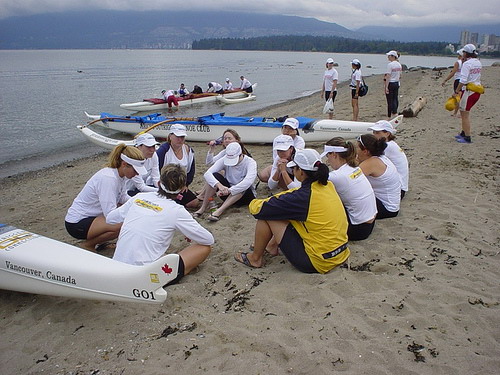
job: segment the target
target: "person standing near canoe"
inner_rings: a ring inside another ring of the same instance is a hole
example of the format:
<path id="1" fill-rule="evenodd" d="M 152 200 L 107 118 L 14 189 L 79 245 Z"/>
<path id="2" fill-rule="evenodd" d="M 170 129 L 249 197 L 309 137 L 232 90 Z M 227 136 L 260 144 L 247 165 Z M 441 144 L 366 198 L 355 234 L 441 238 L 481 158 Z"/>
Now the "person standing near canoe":
<path id="1" fill-rule="evenodd" d="M 387 102 L 387 115 L 389 119 L 397 115 L 399 102 L 398 97 L 402 67 L 398 60 L 399 56 L 398 52 L 392 50 L 387 53 L 386 54 L 389 61 L 386 71 L 384 75 L 384 90 Z"/>
<path id="2" fill-rule="evenodd" d="M 239 77 L 241 81 L 240 89 L 243 90 L 249 94 L 253 92 L 253 90 L 252 85 L 248 79 L 246 79 L 243 75 Z"/>
<path id="3" fill-rule="evenodd" d="M 138 136 L 135 140 L 135 145 L 142 153 L 145 159 L 144 166 L 146 170 L 146 174 L 142 175 L 137 175 L 126 182 L 128 195 L 133 196 L 140 192 L 154 192 L 158 190 L 158 184 L 160 177 L 159 161 L 156 152 L 156 148 L 159 144 L 156 140 L 153 135 L 149 133 L 145 133 Z"/>
<path id="4" fill-rule="evenodd" d="M 96 173 L 90 178 L 77 196 L 68 210 L 65 219 L 65 226 L 69 234 L 77 239 L 84 240 L 81 246 L 91 251 L 100 250 L 106 242 L 117 238 L 120 230 L 120 224 L 106 224 L 106 216 L 119 205 L 124 203 L 129 199 L 125 187 L 126 181 L 137 175 L 143 175 L 147 173 L 144 167 L 145 159 L 141 152 L 135 147 L 118 144 L 110 154 L 107 166 Z"/>
<path id="5" fill-rule="evenodd" d="M 223 94 L 224 92 L 222 85 L 216 82 L 211 82 L 208 84 L 208 88 L 207 92 L 210 93 L 214 93 Z"/>
<path id="6" fill-rule="evenodd" d="M 326 62 L 326 69 L 324 73 L 323 82 L 321 92 L 321 96 L 324 97 L 325 101 L 332 99 L 332 105 L 335 100 L 337 93 L 338 72 L 334 67 L 334 61 L 332 58 L 328 58 Z M 329 119 L 333 119 L 333 110 L 328 112 Z"/>
<path id="7" fill-rule="evenodd" d="M 185 126 L 181 124 L 173 124 L 170 128 L 168 137 L 166 142 L 161 145 L 156 152 L 159 160 L 159 170 L 161 171 L 164 165 L 171 164 L 177 164 L 183 167 L 187 174 L 186 188 L 178 195 L 177 203 L 190 208 L 198 208 L 199 202 L 194 193 L 189 188 L 189 186 L 193 181 L 195 173 L 195 159 L 194 150 L 184 142 L 187 135 Z"/>
<path id="8" fill-rule="evenodd" d="M 162 92 L 161 92 L 164 99 L 167 102 L 169 110 L 171 107 L 172 109 L 172 103 L 174 104 L 177 109 L 179 106 L 177 98 L 174 90 L 162 90 Z"/>
<path id="9" fill-rule="evenodd" d="M 350 88 L 351 86 L 351 92 L 352 100 L 351 100 L 353 111 L 352 121 L 358 121 L 359 111 L 359 92 L 362 80 L 361 65 L 360 61 L 357 59 L 353 59 L 351 62 L 352 69 Z"/>
<path id="10" fill-rule="evenodd" d="M 478 54 L 476 48 L 473 44 L 468 44 L 463 47 L 464 60 L 461 71 L 460 80 L 454 95 L 456 97 L 460 96 L 459 108 L 461 116 L 461 121 L 462 129 L 459 135 L 455 137 L 458 143 L 472 144 L 471 134 L 470 111 L 480 98 L 481 94 L 478 89 L 482 88 L 481 83 L 481 73 L 482 65 L 478 58 Z"/>
<path id="11" fill-rule="evenodd" d="M 179 205 L 175 202 L 176 196 L 186 188 L 186 172 L 180 165 L 168 164 L 162 170 L 160 183 L 158 192 L 139 193 L 122 206 L 110 212 L 106 220 L 109 225 L 121 225 L 121 229 L 113 259 L 122 262 L 134 265 L 144 265 L 155 261 L 166 253 L 177 229 L 190 241 L 194 242 L 179 252 L 180 257 L 177 277 L 170 284 L 176 283 L 185 275 L 189 273 L 207 258 L 211 251 L 211 245 L 215 242 L 212 234 L 200 225 L 183 206 Z"/>

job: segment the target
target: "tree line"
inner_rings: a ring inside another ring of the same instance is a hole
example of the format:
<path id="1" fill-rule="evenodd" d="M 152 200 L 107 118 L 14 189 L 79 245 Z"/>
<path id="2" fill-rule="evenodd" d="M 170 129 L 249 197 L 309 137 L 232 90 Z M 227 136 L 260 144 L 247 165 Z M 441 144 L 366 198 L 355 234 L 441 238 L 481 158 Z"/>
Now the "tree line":
<path id="1" fill-rule="evenodd" d="M 401 53 L 407 54 L 424 55 L 450 55 L 450 50 L 446 48 L 449 44 L 445 42 L 406 42 L 371 40 L 361 40 L 339 37 L 285 35 L 287 36 L 271 36 L 247 38 L 211 38 L 192 41 L 192 50 L 250 50 L 283 51 L 322 52 L 351 53 L 372 53 L 376 54 L 385 53 L 390 50 L 396 50 Z"/>

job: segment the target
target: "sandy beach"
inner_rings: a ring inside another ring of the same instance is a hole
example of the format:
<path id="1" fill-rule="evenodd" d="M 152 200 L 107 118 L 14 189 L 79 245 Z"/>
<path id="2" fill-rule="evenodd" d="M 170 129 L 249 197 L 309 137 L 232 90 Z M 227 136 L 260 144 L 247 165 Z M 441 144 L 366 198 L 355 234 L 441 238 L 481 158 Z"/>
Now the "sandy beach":
<path id="1" fill-rule="evenodd" d="M 500 367 L 500 245 L 499 227 L 500 105 L 500 67 L 483 68 L 482 79 L 486 92 L 471 112 L 473 144 L 458 144 L 453 137 L 460 131 L 460 121 L 443 108 L 452 91 L 452 81 L 443 89 L 440 84 L 449 71 L 419 70 L 402 74 L 400 110 L 418 97 L 425 97 L 428 102 L 416 118 L 405 118 L 397 134 L 397 142 L 405 150 L 410 162 L 410 191 L 405 197 L 398 217 L 377 222 L 369 240 L 351 243 L 350 269 L 342 266 L 325 275 L 300 274 L 281 256 L 266 258 L 266 267 L 252 270 L 234 261 L 233 254 L 239 250 L 246 250 L 252 242 L 255 221 L 246 208 L 231 209 L 216 223 L 200 222 L 215 235 L 216 242 L 208 260 L 179 284 L 168 288 L 169 296 L 164 305 L 103 302 L 27 294 L 0 290 L 0 374 L 26 374 L 330 374 L 338 372 L 349 374 L 497 374 Z M 107 153 L 98 156 L 0 180 L 2 188 L 1 222 L 68 243 L 78 243 L 65 232 L 64 221 L 66 211 L 87 180 L 105 164 Z M 322 113 L 323 103 L 318 94 L 257 111 L 251 115 L 326 117 Z M 371 91 L 360 100 L 360 121 L 376 121 L 385 117 L 386 105 L 381 75 L 366 78 Z M 352 114 L 349 89 L 343 84 L 335 103 L 335 118 L 349 120 Z M 197 171 L 193 187 L 202 187 L 206 145 L 192 142 L 197 156 Z M 271 147 L 267 145 L 248 145 L 260 168 L 271 163 Z M 186 246 L 182 236 L 177 236 L 170 249 L 176 251 Z M 270 193 L 263 183 L 257 189 L 260 198 Z M 322 151 L 322 144 L 306 145 Z"/>

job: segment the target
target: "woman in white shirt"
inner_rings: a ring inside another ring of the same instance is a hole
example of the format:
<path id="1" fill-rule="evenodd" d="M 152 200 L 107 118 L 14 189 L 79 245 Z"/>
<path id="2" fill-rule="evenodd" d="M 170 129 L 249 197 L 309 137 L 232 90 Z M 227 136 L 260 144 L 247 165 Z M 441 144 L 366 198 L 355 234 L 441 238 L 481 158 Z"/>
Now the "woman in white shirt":
<path id="1" fill-rule="evenodd" d="M 359 111 L 359 105 L 358 101 L 359 97 L 359 88 L 360 90 L 362 80 L 361 65 L 360 61 L 357 59 L 353 59 L 351 62 L 352 69 L 350 88 L 351 86 L 351 92 L 352 100 L 351 100 L 353 111 L 352 121 L 358 121 Z"/>
<path id="2" fill-rule="evenodd" d="M 463 49 L 459 49 L 457 52 L 457 59 L 454 64 L 452 70 L 442 83 L 442 87 L 444 87 L 446 82 L 452 78 L 454 78 L 453 89 L 454 93 L 457 88 L 460 80 L 461 70 L 463 63 Z M 452 116 L 456 117 L 459 108 L 458 103 L 458 101 Z"/>
<path id="3" fill-rule="evenodd" d="M 330 98 L 334 102 L 337 94 L 337 90 L 338 74 L 337 70 L 334 68 L 334 61 L 332 58 L 328 58 L 326 62 L 326 69 L 323 78 L 323 82 L 321 91 L 321 95 L 327 102 Z M 328 112 L 329 119 L 333 119 L 333 111 Z"/>
<path id="4" fill-rule="evenodd" d="M 187 135 L 185 126 L 181 124 L 173 124 L 170 128 L 168 137 L 166 142 L 160 146 L 156 152 L 159 160 L 159 168 L 160 172 L 164 165 L 171 164 L 176 164 L 180 165 L 186 170 L 187 178 L 186 188 L 180 193 L 176 201 L 183 206 L 190 208 L 195 208 L 199 206 L 199 201 L 194 193 L 189 188 L 194 178 L 195 172 L 195 163 L 194 150 L 189 146 L 185 144 L 185 139 Z"/>
<path id="5" fill-rule="evenodd" d="M 295 177 L 293 173 L 293 169 L 287 166 L 288 163 L 293 160 L 295 153 L 295 149 L 293 139 L 287 135 L 280 135 L 273 140 L 273 150 L 277 153 L 272 166 L 270 177 L 268 181 L 268 186 L 271 191 L 279 187 L 283 190 L 287 190 L 300 187 L 301 183 Z"/>
<path id="6" fill-rule="evenodd" d="M 384 151 L 384 155 L 388 157 L 395 166 L 400 176 L 401 184 L 401 199 L 404 197 L 409 188 L 409 164 L 405 153 L 395 141 L 395 136 L 396 130 L 389 121 L 381 120 L 368 129 L 373 130 L 373 135 L 378 139 L 384 138 L 387 144 L 387 147 Z"/>
<path id="7" fill-rule="evenodd" d="M 168 164 L 162 170 L 161 179 L 158 192 L 139 193 L 125 204 L 109 213 L 106 220 L 109 225 L 122 225 L 113 259 L 126 263 L 136 265 L 142 265 L 153 262 L 163 256 L 168 249 L 177 229 L 190 241 L 194 242 L 179 252 L 180 257 L 177 276 L 170 284 L 177 282 L 207 258 L 210 253 L 214 239 L 211 233 L 204 228 L 189 214 L 185 208 L 175 202 L 176 195 L 186 187 L 186 172 L 180 165 Z"/>
<path id="8" fill-rule="evenodd" d="M 377 209 L 375 195 L 370 183 L 358 165 L 356 158 L 356 147 L 350 142 L 346 142 L 342 137 L 336 137 L 328 141 L 324 147 L 324 151 L 320 157 L 327 157 L 329 165 L 334 169 L 329 174 L 329 179 L 334 185 L 347 213 L 348 224 L 348 238 L 352 241 L 363 240 L 369 237 L 373 230 L 377 213 Z"/>
<path id="9" fill-rule="evenodd" d="M 295 150 L 304 149 L 305 147 L 305 142 L 303 138 L 299 134 L 299 122 L 296 118 L 290 117 L 283 122 L 281 130 L 282 135 L 287 135 L 292 137 Z M 258 177 L 260 181 L 267 183 L 271 175 L 272 165 L 268 165 L 258 173 Z M 273 148 L 273 162 L 277 156 L 277 152 Z"/>
<path id="10" fill-rule="evenodd" d="M 398 112 L 399 101 L 398 98 L 399 94 L 400 80 L 402 69 L 402 67 L 398 60 L 399 56 L 398 51 L 391 50 L 386 54 L 389 61 L 386 72 L 384 75 L 384 91 L 386 96 L 387 104 L 387 108 L 388 118 L 396 116 Z"/>
<path id="11" fill-rule="evenodd" d="M 205 172 L 204 176 L 206 183 L 204 188 L 205 194 L 201 207 L 193 215 L 196 217 L 201 217 L 209 205 L 210 198 L 217 194 L 223 201 L 222 205 L 209 215 L 207 220 L 212 222 L 219 221 L 220 217 L 226 209 L 235 204 L 238 206 L 247 205 L 255 198 L 254 182 L 257 175 L 257 164 L 254 159 L 242 154 L 242 150 L 239 143 L 233 142 L 226 147 L 226 152 L 225 156 L 217 161 Z M 224 176 L 219 172 L 224 171 Z"/>
<path id="12" fill-rule="evenodd" d="M 473 44 L 468 44 L 463 47 L 464 63 L 463 61 L 459 83 L 455 91 L 455 96 L 460 96 L 459 108 L 460 112 L 462 129 L 460 134 L 455 137 L 457 142 L 468 144 L 472 143 L 471 138 L 471 134 L 470 111 L 480 98 L 481 93 L 471 87 L 472 86 L 476 87 L 481 86 L 481 75 L 482 65 L 478 58 L 478 54 L 476 48 Z"/>
<path id="13" fill-rule="evenodd" d="M 373 134 L 364 134 L 357 138 L 357 154 L 361 169 L 372 186 L 376 200 L 378 213 L 376 219 L 383 219 L 397 216 L 400 210 L 401 194 L 401 185 L 399 173 L 393 163 L 384 155 L 384 151 L 387 147 L 385 139 L 377 139 Z"/>
<path id="14" fill-rule="evenodd" d="M 154 136 L 149 133 L 145 133 L 138 136 L 135 140 L 135 145 L 142 153 L 145 159 L 144 166 L 146 170 L 146 174 L 142 175 L 138 175 L 127 181 L 126 183 L 128 195 L 133 196 L 139 192 L 149 192 L 158 190 L 158 183 L 160 179 L 160 174 L 158 157 L 156 153 L 156 148 L 159 144 L 154 137 Z"/>
<path id="15" fill-rule="evenodd" d="M 106 242 L 117 238 L 120 230 L 120 225 L 111 225 L 106 223 L 106 216 L 119 205 L 125 203 L 129 197 L 126 192 L 125 185 L 127 180 L 137 175 L 142 175 L 146 173 L 144 166 L 144 158 L 142 154 L 136 147 L 119 144 L 110 153 L 107 166 L 96 173 L 90 178 L 77 196 L 68 210 L 65 219 L 65 226 L 69 234 L 77 239 L 84 240 L 81 246 L 92 251 L 104 249 Z"/>

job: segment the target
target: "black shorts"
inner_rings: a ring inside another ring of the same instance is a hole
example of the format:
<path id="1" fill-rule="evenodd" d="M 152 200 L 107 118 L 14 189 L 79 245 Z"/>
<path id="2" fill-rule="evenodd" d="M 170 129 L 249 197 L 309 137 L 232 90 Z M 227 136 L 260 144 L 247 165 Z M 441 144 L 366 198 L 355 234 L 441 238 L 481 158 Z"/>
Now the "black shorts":
<path id="1" fill-rule="evenodd" d="M 325 101 L 328 101 L 330 97 L 331 91 L 325 91 Z M 333 93 L 332 98 L 332 102 L 334 102 L 337 94 L 337 93 L 336 89 Z"/>
<path id="2" fill-rule="evenodd" d="M 68 233 L 73 237 L 77 239 L 84 240 L 86 240 L 88 235 L 88 231 L 89 231 L 91 225 L 96 218 L 97 217 L 89 217 L 81 220 L 77 223 L 70 223 L 66 221 L 65 222 L 65 226 Z"/>
<path id="3" fill-rule="evenodd" d="M 302 239 L 298 233 L 295 229 L 292 224 L 288 224 L 282 239 L 279 245 L 281 251 L 292 265 L 300 271 L 304 273 L 319 273 L 314 267 L 310 259 L 305 250 L 304 244 Z"/>
<path id="4" fill-rule="evenodd" d="M 356 94 L 356 88 L 351 88 L 351 95 L 353 99 L 355 98 Z"/>
<path id="5" fill-rule="evenodd" d="M 348 229 L 347 233 L 349 241 L 358 241 L 363 240 L 368 238 L 372 232 L 375 224 L 376 219 L 371 223 L 363 223 L 355 225 L 351 223 L 350 216 L 346 213 L 348 221 Z"/>
<path id="6" fill-rule="evenodd" d="M 455 93 L 456 91 L 456 90 L 459 84 L 460 80 L 459 79 L 455 79 L 457 80 L 454 80 L 454 84 L 453 87 Z"/>
<path id="7" fill-rule="evenodd" d="M 178 283 L 185 275 L 185 267 L 184 262 L 181 256 L 179 255 L 178 274 L 176 278 L 165 285 L 163 287 L 167 286 L 168 285 L 173 285 Z"/>
<path id="8" fill-rule="evenodd" d="M 248 205 L 254 198 L 255 200 L 255 196 L 250 186 L 244 193 L 242 197 L 236 202 L 233 204 L 237 207 Z M 223 175 L 217 172 L 212 175 L 221 183 L 221 184 L 227 187 L 231 187 L 230 183 L 227 180 Z M 227 196 L 222 196 L 220 197 L 224 202 L 227 198 Z"/>
<path id="9" fill-rule="evenodd" d="M 398 216 L 399 212 L 399 210 L 395 212 L 388 211 L 381 201 L 377 198 L 376 199 L 377 210 L 378 212 L 376 218 L 378 220 L 386 218 L 390 218 Z"/>
<path id="10" fill-rule="evenodd" d="M 175 202 L 179 204 L 184 206 L 195 199 L 197 199 L 197 197 L 193 192 L 188 189 L 184 192 L 179 195 L 182 195 L 182 199 L 176 199 Z"/>

